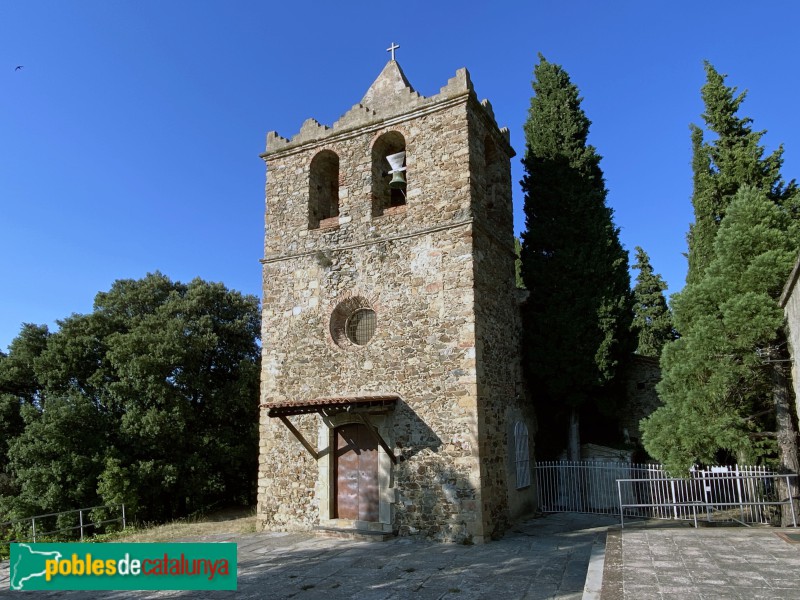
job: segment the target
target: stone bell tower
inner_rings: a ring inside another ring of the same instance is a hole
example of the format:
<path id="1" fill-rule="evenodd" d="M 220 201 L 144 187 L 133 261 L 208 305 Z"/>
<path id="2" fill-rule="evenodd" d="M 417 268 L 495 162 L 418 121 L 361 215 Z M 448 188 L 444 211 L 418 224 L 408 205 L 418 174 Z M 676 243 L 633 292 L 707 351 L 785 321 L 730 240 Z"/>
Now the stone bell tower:
<path id="1" fill-rule="evenodd" d="M 531 477 L 535 422 L 522 394 L 518 343 L 519 321 L 515 286 L 509 132 L 497 126 L 490 103 L 478 101 L 466 69 L 460 69 L 438 94 L 424 98 L 412 88 L 394 57 L 389 61 L 362 99 L 329 128 L 309 118 L 291 140 L 270 131 L 265 154 L 267 173 L 263 288 L 262 363 L 258 518 L 262 527 L 281 530 L 321 528 L 353 530 L 381 535 L 419 535 L 438 540 L 481 542 L 501 533 L 513 519 L 536 508 Z"/>

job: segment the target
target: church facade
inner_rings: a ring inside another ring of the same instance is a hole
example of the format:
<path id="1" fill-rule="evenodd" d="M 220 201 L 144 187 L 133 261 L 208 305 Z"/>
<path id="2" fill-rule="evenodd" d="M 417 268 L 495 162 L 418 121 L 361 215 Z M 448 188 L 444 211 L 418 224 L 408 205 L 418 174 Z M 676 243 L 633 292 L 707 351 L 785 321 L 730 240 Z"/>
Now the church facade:
<path id="1" fill-rule="evenodd" d="M 391 59 L 361 100 L 329 128 L 309 118 L 291 140 L 270 131 L 264 155 L 267 171 L 263 290 L 261 411 L 257 517 L 262 528 L 277 530 L 328 528 L 422 536 L 436 540 L 479 543 L 501 534 L 513 520 L 536 510 L 533 461 L 534 416 L 525 399 L 519 357 L 519 312 L 515 285 L 509 132 L 497 126 L 490 103 L 478 100 L 466 69 L 459 70 L 436 95 L 427 98 L 414 91 L 397 62 Z"/>

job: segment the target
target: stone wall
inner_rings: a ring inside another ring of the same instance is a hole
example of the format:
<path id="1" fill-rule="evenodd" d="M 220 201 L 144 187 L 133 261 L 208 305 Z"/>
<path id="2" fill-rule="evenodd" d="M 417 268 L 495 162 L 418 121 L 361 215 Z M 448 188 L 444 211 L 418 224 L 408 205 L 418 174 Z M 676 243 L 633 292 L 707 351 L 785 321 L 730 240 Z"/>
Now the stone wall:
<path id="1" fill-rule="evenodd" d="M 461 69 L 437 97 L 423 98 L 412 91 L 396 63 L 390 62 L 362 100 L 330 129 L 309 119 L 291 141 L 271 132 L 264 157 L 268 164 L 263 309 L 262 404 L 271 405 L 329 397 L 392 393 L 401 397 L 394 409 L 380 417 L 380 430 L 400 461 L 392 467 L 384 455 L 381 485 L 381 520 L 401 534 L 420 534 L 432 539 L 480 542 L 509 523 L 508 414 L 524 419 L 514 388 L 519 376 L 517 328 L 511 221 L 509 147 L 506 133 L 496 127 L 490 106 L 478 104 L 466 71 Z M 261 413 L 258 520 L 271 529 L 306 529 L 329 519 L 331 423 L 316 415 L 290 417 L 307 440 L 314 440 L 323 458 L 316 461 L 278 420 Z M 407 173 L 406 203 L 373 215 L 373 146 L 387 134 L 405 142 Z M 338 156 L 338 216 L 321 221 L 318 228 L 309 227 L 310 162 L 322 150 Z M 376 311 L 377 325 L 374 337 L 363 347 L 338 338 L 330 323 L 337 305 L 355 301 Z M 480 176 L 487 135 L 497 158 L 490 181 Z M 486 206 L 487 185 L 496 201 Z M 513 509 L 527 504 L 514 498 Z"/>
<path id="2" fill-rule="evenodd" d="M 520 316 L 516 291 L 510 161 L 514 154 L 510 147 L 504 143 L 491 119 L 491 106 L 486 102 L 481 106 L 474 105 L 469 112 L 472 208 L 475 219 L 473 232 L 475 292 L 476 342 L 480 455 L 485 528 L 496 535 L 502 532 L 511 520 L 535 509 L 535 487 L 532 483 L 519 489 L 516 483 L 514 426 L 518 420 L 524 422 L 529 432 L 529 464 L 533 466 L 533 441 L 535 433 L 535 420 L 524 395 L 520 358 Z"/>
<path id="3" fill-rule="evenodd" d="M 800 257 L 795 265 L 781 296 L 779 303 L 783 307 L 787 323 L 787 334 L 789 345 L 789 350 L 792 358 L 791 367 L 792 378 L 795 397 L 795 404 L 798 414 L 798 420 L 800 420 L 800 376 L 800 286 L 798 282 L 800 278 Z"/>
<path id="4" fill-rule="evenodd" d="M 661 373 L 658 358 L 641 356 L 636 354 L 631 357 L 625 376 L 626 390 L 626 408 L 620 418 L 620 426 L 624 435 L 625 431 L 633 444 L 641 443 L 640 421 L 654 412 L 662 403 L 658 396 L 655 387 L 661 379 Z"/>

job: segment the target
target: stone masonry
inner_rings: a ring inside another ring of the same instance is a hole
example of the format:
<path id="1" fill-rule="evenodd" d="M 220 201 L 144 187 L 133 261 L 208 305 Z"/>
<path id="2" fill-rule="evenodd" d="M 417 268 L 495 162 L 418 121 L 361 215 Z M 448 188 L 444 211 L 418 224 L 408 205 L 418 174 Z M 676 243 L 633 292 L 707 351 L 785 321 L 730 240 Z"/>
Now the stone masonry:
<path id="1" fill-rule="evenodd" d="M 784 309 L 787 325 L 787 333 L 789 349 L 792 358 L 791 365 L 791 372 L 798 413 L 797 416 L 800 420 L 800 286 L 798 282 L 800 278 L 800 256 L 796 262 L 779 300 L 780 306 Z"/>
<path id="2" fill-rule="evenodd" d="M 362 99 L 329 128 L 309 118 L 291 140 L 270 131 L 263 157 L 267 164 L 262 339 L 261 432 L 257 515 L 264 529 L 301 530 L 317 526 L 348 527 L 423 536 L 429 539 L 479 543 L 502 533 L 513 520 L 536 509 L 532 474 L 535 422 L 524 401 L 519 356 L 519 317 L 515 292 L 510 160 L 513 154 L 507 129 L 498 129 L 489 101 L 479 102 L 466 69 L 461 69 L 436 96 L 425 98 L 413 90 L 396 61 L 390 61 Z M 367 420 L 387 447 L 378 447 L 378 517 L 367 523 L 338 517 L 335 493 L 338 453 L 334 445 L 336 428 Z M 404 193 L 389 188 L 387 154 L 405 151 Z M 310 452 L 274 411 L 283 410 L 287 420 L 312 447 Z M 375 331 L 356 332 L 359 320 Z"/>
<path id="3" fill-rule="evenodd" d="M 648 357 L 635 354 L 631 356 L 625 373 L 626 391 L 625 397 L 626 401 L 625 409 L 619 416 L 619 423 L 623 437 L 634 444 L 641 444 L 640 421 L 651 415 L 662 403 L 657 394 L 656 387 L 661 378 L 661 371 L 658 357 Z"/>

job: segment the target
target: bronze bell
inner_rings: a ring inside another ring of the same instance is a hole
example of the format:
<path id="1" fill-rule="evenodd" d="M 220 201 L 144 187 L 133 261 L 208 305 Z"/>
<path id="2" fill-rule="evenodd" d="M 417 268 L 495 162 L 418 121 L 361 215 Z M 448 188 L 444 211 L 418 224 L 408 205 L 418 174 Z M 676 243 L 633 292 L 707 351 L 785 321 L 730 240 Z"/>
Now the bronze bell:
<path id="1" fill-rule="evenodd" d="M 392 174 L 392 179 L 389 184 L 390 189 L 400 189 L 405 188 L 406 184 L 406 180 L 402 171 L 394 171 Z"/>

